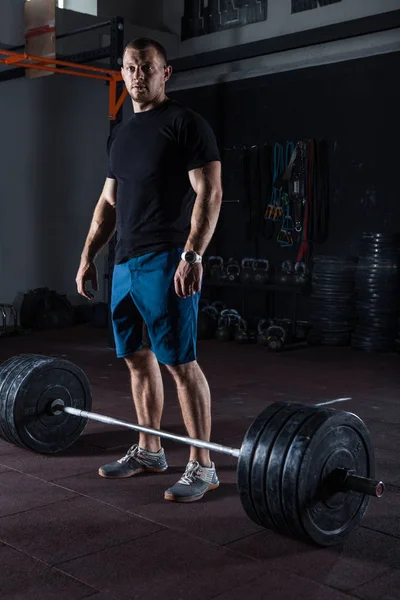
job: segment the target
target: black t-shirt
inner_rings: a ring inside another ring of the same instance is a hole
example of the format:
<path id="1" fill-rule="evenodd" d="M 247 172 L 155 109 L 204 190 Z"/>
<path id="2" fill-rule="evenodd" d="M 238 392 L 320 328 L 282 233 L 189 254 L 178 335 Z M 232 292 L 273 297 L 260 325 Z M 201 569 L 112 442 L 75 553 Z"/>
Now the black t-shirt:
<path id="1" fill-rule="evenodd" d="M 115 262 L 120 263 L 132 257 L 155 251 L 161 251 L 185 245 L 190 231 L 190 221 L 195 195 L 190 183 L 188 172 L 209 162 L 221 160 L 214 133 L 205 119 L 197 113 L 173 100 L 169 99 L 152 110 L 134 114 L 128 121 L 120 124 L 115 128 L 108 141 L 109 163 L 107 177 L 117 179 L 116 222 L 117 240 L 115 252 Z"/>

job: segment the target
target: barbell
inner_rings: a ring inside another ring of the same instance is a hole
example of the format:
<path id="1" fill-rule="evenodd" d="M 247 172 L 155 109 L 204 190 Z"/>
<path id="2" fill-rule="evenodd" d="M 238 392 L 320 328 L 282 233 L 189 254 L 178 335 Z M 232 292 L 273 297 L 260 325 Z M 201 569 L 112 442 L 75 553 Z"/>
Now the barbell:
<path id="1" fill-rule="evenodd" d="M 355 414 L 325 406 L 280 402 L 269 405 L 254 421 L 246 432 L 240 449 L 150 428 L 91 412 L 92 401 L 89 380 L 81 369 L 67 360 L 32 354 L 14 356 L 0 366 L 0 436 L 8 442 L 39 453 L 52 454 L 65 450 L 79 438 L 89 420 L 120 426 L 190 445 L 233 456 L 238 459 L 237 474 L 237 486 L 243 509 L 250 519 L 258 525 L 321 546 L 330 546 L 344 541 L 361 521 L 367 510 L 370 497 L 381 497 L 385 491 L 383 482 L 375 480 L 374 450 L 369 432 L 364 422 Z"/>

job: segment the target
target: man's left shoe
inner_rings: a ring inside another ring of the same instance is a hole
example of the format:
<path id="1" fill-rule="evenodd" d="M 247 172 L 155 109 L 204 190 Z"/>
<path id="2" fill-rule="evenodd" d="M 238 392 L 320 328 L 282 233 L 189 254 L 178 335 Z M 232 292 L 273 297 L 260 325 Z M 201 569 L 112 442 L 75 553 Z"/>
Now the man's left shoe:
<path id="1" fill-rule="evenodd" d="M 190 461 L 187 465 L 184 473 L 177 483 L 165 491 L 164 499 L 177 502 L 192 502 L 201 499 L 207 491 L 215 489 L 219 487 L 219 481 L 216 473 L 215 464 L 208 468 L 202 466 L 196 461 Z"/>

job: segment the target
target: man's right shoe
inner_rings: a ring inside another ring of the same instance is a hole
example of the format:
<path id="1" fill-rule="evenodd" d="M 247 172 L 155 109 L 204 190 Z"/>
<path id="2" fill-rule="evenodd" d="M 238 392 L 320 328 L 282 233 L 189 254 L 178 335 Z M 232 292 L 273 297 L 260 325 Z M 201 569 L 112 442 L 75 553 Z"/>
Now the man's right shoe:
<path id="1" fill-rule="evenodd" d="M 154 472 L 159 473 L 166 471 L 168 467 L 163 447 L 158 453 L 150 452 L 141 448 L 135 443 L 128 451 L 124 457 L 114 462 L 101 466 L 98 471 L 99 475 L 106 478 L 127 478 L 143 472 Z"/>

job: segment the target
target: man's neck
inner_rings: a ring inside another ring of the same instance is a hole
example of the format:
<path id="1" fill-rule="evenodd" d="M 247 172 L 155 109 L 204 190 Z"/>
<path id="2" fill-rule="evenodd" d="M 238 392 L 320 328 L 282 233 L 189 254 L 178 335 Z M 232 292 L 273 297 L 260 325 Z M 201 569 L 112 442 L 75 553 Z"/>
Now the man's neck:
<path id="1" fill-rule="evenodd" d="M 147 103 L 139 103 L 133 100 L 132 99 L 133 109 L 136 114 L 137 113 L 145 112 L 151 110 L 164 103 L 168 98 L 164 93 L 163 95 Z"/>

